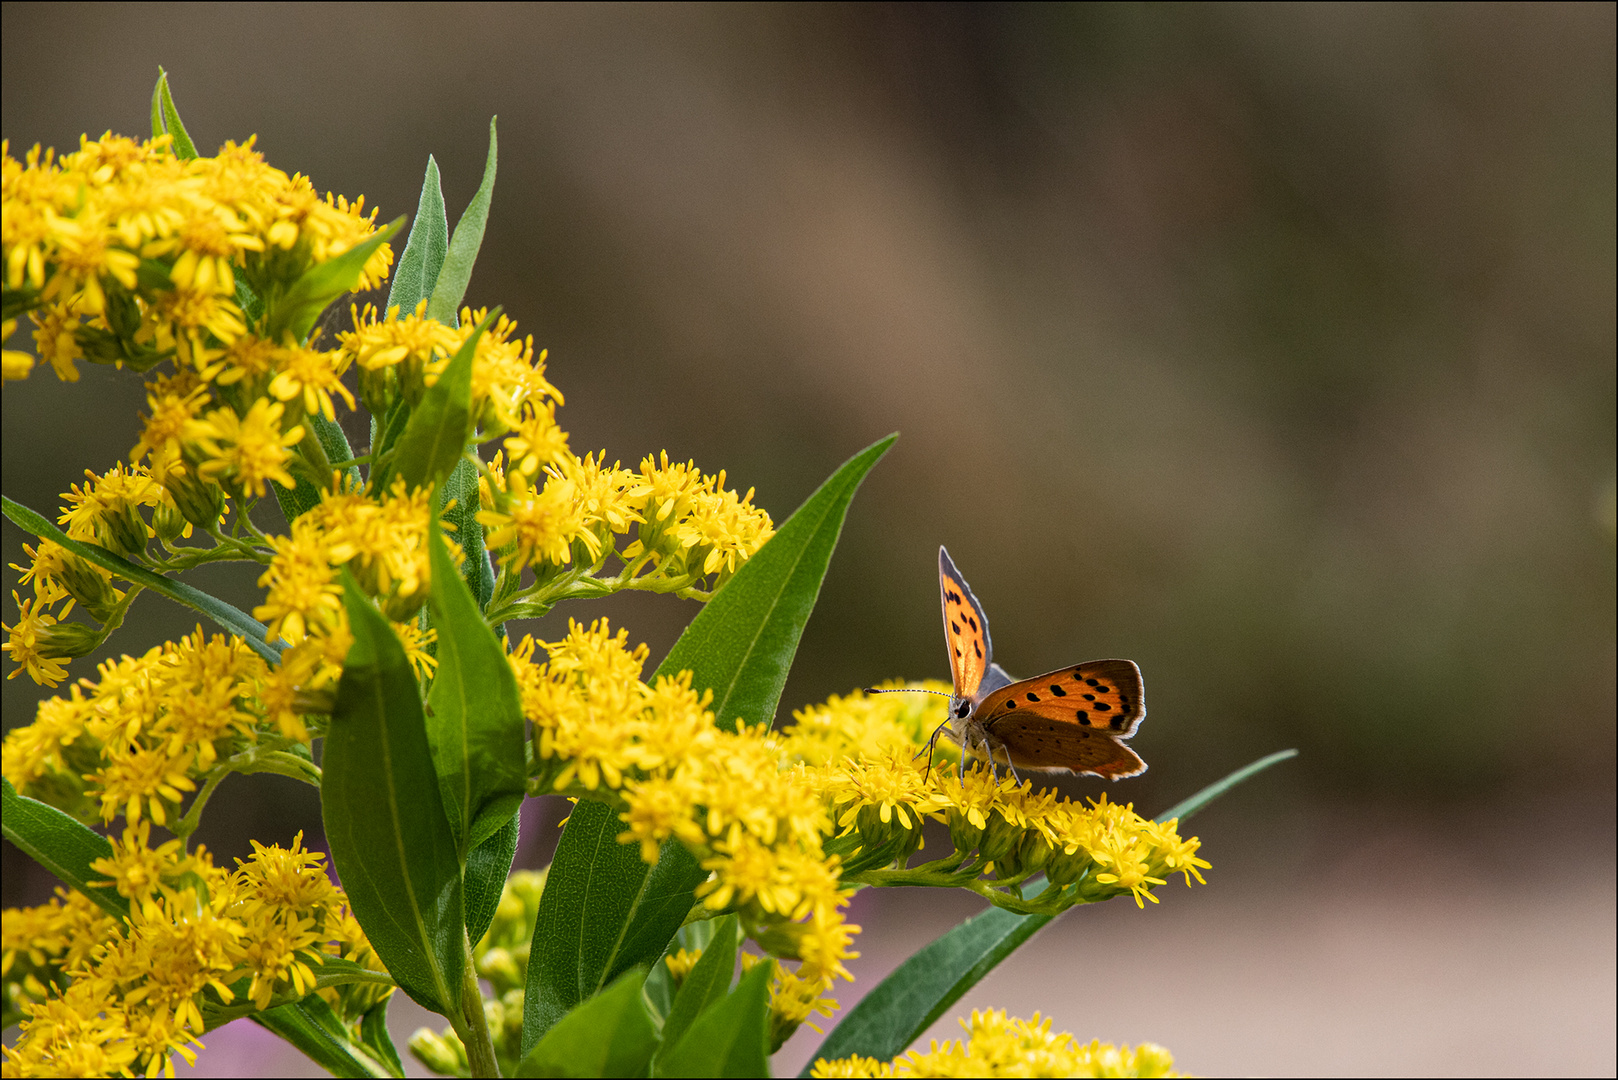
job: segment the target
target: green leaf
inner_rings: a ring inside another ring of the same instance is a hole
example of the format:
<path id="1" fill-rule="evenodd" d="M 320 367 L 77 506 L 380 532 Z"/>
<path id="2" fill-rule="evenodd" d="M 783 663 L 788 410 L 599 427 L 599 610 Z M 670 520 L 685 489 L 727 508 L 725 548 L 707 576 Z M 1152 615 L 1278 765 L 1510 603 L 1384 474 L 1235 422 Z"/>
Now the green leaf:
<path id="1" fill-rule="evenodd" d="M 516 681 L 501 645 L 483 619 L 478 604 L 450 558 L 439 527 L 428 528 L 431 581 L 428 604 L 437 636 L 437 672 L 429 694 L 426 727 L 446 816 L 463 853 L 472 850 L 506 825 L 519 807 L 525 792 L 524 720 Z"/>
<path id="2" fill-rule="evenodd" d="M 765 962 L 756 965 L 742 977 L 735 990 L 701 1014 L 678 1044 L 657 1058 L 658 1075 L 668 1077 L 764 1077 L 769 1075 L 768 1060 L 769 991 L 774 964 Z"/>
<path id="3" fill-rule="evenodd" d="M 523 1045 L 527 1048 L 572 1007 L 627 968 L 656 961 L 690 910 L 694 890 L 707 876 L 686 849 L 673 841 L 664 844 L 657 866 L 648 869 L 635 845 L 619 845 L 615 837 L 624 830 L 615 811 L 600 803 L 579 802 L 563 832 L 542 899 L 531 954 L 526 994 Z M 896 439 L 891 435 L 853 457 L 817 490 L 696 616 L 657 670 L 657 676 L 691 670 L 693 688 L 713 690 L 713 710 L 720 726 L 732 731 L 739 716 L 753 723 L 772 718 L 801 634 L 816 598 L 851 500 L 860 482 Z"/>
<path id="4" fill-rule="evenodd" d="M 516 1072 L 521 1077 L 644 1077 L 658 1040 L 652 1020 L 642 1000 L 641 989 L 646 975 L 643 968 L 628 971 L 604 991 L 586 1002 L 558 1022 L 537 1045 L 524 1054 Z"/>
<path id="5" fill-rule="evenodd" d="M 373 492 L 384 492 L 390 489 L 394 472 L 393 451 L 408 424 L 413 411 L 402 398 L 394 401 L 382 423 L 378 425 L 378 417 L 372 416 L 372 464 L 367 481 L 368 489 Z"/>
<path id="6" fill-rule="evenodd" d="M 1046 915 L 1018 915 L 993 906 L 941 936 L 908 958 L 846 1014 L 819 1047 L 814 1060 L 835 1060 L 861 1054 L 887 1063 L 899 1055 L 971 987 L 1054 918 Z M 809 1062 L 799 1076 L 808 1076 L 814 1061 Z"/>
<path id="7" fill-rule="evenodd" d="M 428 302 L 427 315 L 450 326 L 458 326 L 458 311 L 469 283 L 484 234 L 491 203 L 497 163 L 497 145 L 496 118 L 492 117 L 489 128 L 489 142 L 484 173 L 479 188 L 458 222 Z"/>
<path id="8" fill-rule="evenodd" d="M 496 913 L 503 889 L 509 875 L 519 838 L 520 813 L 513 813 L 504 826 L 473 849 L 468 856 L 464 874 L 465 904 L 468 940 L 475 945 L 482 939 Z"/>
<path id="9" fill-rule="evenodd" d="M 352 459 L 354 455 L 345 435 L 339 424 L 317 412 L 305 415 L 302 422 L 314 433 L 329 462 L 339 462 Z M 323 492 L 305 478 L 299 475 L 294 489 L 288 489 L 277 482 L 271 481 L 275 495 L 289 526 L 292 522 L 320 503 Z M 347 471 L 348 479 L 357 485 L 360 477 L 358 466 L 350 466 Z"/>
<path id="10" fill-rule="evenodd" d="M 344 572 L 345 600 L 354 641 L 344 665 L 323 755 L 322 814 L 333 861 L 355 915 L 376 952 L 399 985 L 422 1006 L 446 1014 L 459 1003 L 465 933 L 459 852 L 440 798 L 416 681 L 396 633 Z"/>
<path id="11" fill-rule="evenodd" d="M 1155 820 L 1162 822 L 1176 819 L 1184 821 L 1216 799 L 1233 788 L 1272 766 L 1299 755 L 1295 748 L 1271 754 L 1235 771 L 1223 779 L 1206 787 L 1157 816 Z"/>
<path id="12" fill-rule="evenodd" d="M 713 690 L 712 710 L 721 729 L 731 731 L 739 717 L 751 724 L 772 720 L 801 635 L 814 606 L 851 500 L 861 481 L 897 438 L 894 434 L 861 451 L 837 470 L 693 619 L 657 670 L 657 675 L 672 675 L 685 669 L 693 672 L 693 687 Z"/>
<path id="13" fill-rule="evenodd" d="M 110 841 L 67 814 L 43 802 L 18 794 L 9 779 L 0 779 L 3 808 L 0 817 L 4 837 L 63 881 L 86 896 L 110 914 L 128 920 L 130 903 L 112 887 L 93 887 L 90 882 L 108 878 L 90 867 L 94 860 L 112 857 L 114 852 Z"/>
<path id="14" fill-rule="evenodd" d="M 849 1011 L 819 1047 L 814 1060 L 835 1060 L 857 1055 L 872 1057 L 885 1062 L 894 1059 L 971 988 L 1054 917 L 1043 915 L 1020 915 L 993 907 L 957 926 L 911 956 Z M 1184 820 L 1218 796 L 1270 766 L 1297 754 L 1291 749 L 1268 756 L 1207 787 L 1155 819 L 1161 822 L 1176 818 Z M 808 1076 L 813 1061 L 799 1075 Z"/>
<path id="15" fill-rule="evenodd" d="M 389 995 L 365 1013 L 361 1022 L 361 1041 L 363 1046 L 395 1076 L 403 1077 L 403 1066 L 387 1027 L 387 1010 L 393 998 Z"/>
<path id="16" fill-rule="evenodd" d="M 179 116 L 173 100 L 166 71 L 160 66 L 160 76 L 154 88 L 151 110 L 153 138 L 166 133 L 173 136 L 171 144 L 177 158 L 183 161 L 194 159 L 199 156 L 195 146 Z"/>
<path id="17" fill-rule="evenodd" d="M 392 1071 L 386 1063 L 374 1057 L 368 1049 L 353 1042 L 329 1005 L 317 995 L 310 995 L 303 1000 L 251 1015 L 254 1022 L 285 1039 L 334 1076 L 354 1078 L 398 1076 L 402 1071 Z"/>
<path id="18" fill-rule="evenodd" d="M 471 395 L 472 368 L 477 344 L 482 334 L 499 313 L 497 307 L 486 315 L 416 406 L 395 446 L 394 473 L 404 478 L 409 487 L 435 486 L 449 476 L 462 458 L 474 430 Z"/>
<path id="19" fill-rule="evenodd" d="M 399 217 L 341 255 L 311 267 L 301 275 L 271 307 L 266 318 L 266 337 L 279 343 L 286 335 L 298 342 L 305 341 L 319 316 L 331 302 L 354 288 L 358 284 L 365 265 L 374 251 L 400 230 L 406 218 Z"/>
<path id="20" fill-rule="evenodd" d="M 395 269 L 385 312 L 397 306 L 401 317 L 412 315 L 421 301 L 430 297 L 444 262 L 449 242 L 449 233 L 445 205 L 440 185 L 440 174 L 435 159 L 430 154 L 416 216 L 403 253 Z"/>
<path id="21" fill-rule="evenodd" d="M 37 536 L 51 541 L 120 577 L 204 614 L 230 633 L 236 634 L 272 664 L 277 663 L 284 644 L 266 642 L 267 627 L 239 609 L 187 584 L 156 574 L 96 545 L 73 540 L 38 513 L 4 496 L 0 496 L 0 511 L 21 528 Z"/>
<path id="22" fill-rule="evenodd" d="M 711 1006 L 723 999 L 729 990 L 734 973 L 739 937 L 739 923 L 736 915 L 732 914 L 713 921 L 713 932 L 699 959 L 677 991 L 663 1026 L 660 1059 L 678 1045 L 695 1020 Z M 661 1071 L 660 1065 L 653 1070 Z"/>
<path id="23" fill-rule="evenodd" d="M 477 467 L 463 455 L 443 485 L 444 503 L 454 500 L 454 505 L 443 516 L 456 527 L 455 537 L 466 557 L 460 571 L 477 601 L 480 610 L 486 610 L 493 593 L 495 575 L 491 561 L 485 546 L 483 525 L 475 518 L 480 506 L 479 473 Z"/>

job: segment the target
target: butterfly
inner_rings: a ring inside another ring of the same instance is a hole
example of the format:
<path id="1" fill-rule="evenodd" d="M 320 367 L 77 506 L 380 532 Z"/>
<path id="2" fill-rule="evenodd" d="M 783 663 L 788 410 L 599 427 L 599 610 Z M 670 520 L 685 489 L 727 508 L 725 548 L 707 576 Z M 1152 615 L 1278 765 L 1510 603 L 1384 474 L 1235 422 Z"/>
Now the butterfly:
<path id="1" fill-rule="evenodd" d="M 948 720 L 933 735 L 934 741 L 946 725 L 963 750 L 960 770 L 964 773 L 966 752 L 989 759 L 991 769 L 997 764 L 1036 771 L 1069 771 L 1120 780 L 1146 771 L 1146 763 L 1124 742 L 1134 734 L 1145 715 L 1142 677 L 1133 661 L 1117 659 L 1090 661 L 1017 682 L 995 662 L 985 612 L 942 545 L 938 557 L 944 627 L 953 681 Z"/>

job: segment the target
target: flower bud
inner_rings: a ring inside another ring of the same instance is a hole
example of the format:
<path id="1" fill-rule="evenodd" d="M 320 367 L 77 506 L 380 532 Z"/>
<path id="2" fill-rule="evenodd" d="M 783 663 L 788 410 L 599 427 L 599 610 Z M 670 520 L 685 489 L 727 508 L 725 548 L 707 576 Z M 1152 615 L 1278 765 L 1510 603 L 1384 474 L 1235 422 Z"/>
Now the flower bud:
<path id="1" fill-rule="evenodd" d="M 428 590 L 423 588 L 409 594 L 403 594 L 397 591 L 382 600 L 382 609 L 389 619 L 395 622 L 405 622 L 415 617 L 427 601 Z"/>
<path id="2" fill-rule="evenodd" d="M 974 850 L 979 846 L 985 831 L 971 822 L 964 812 L 956 808 L 952 808 L 949 813 L 949 829 L 951 840 L 957 852 L 966 853 Z"/>
<path id="3" fill-rule="evenodd" d="M 97 542 L 112 552 L 131 558 L 140 558 L 144 553 L 151 534 L 136 506 L 127 502 L 120 506 L 107 508 L 96 518 L 95 527 Z"/>
<path id="4" fill-rule="evenodd" d="M 998 868 L 1003 866 L 1003 860 L 1012 857 L 1022 838 L 1022 830 L 1012 825 L 998 812 L 993 812 L 988 817 L 987 828 L 979 847 L 981 857 L 994 862 Z"/>
<path id="5" fill-rule="evenodd" d="M 206 531 L 216 526 L 224 510 L 224 494 L 218 485 L 202 478 L 189 469 L 172 473 L 165 482 L 165 486 L 184 520 Z"/>
<path id="6" fill-rule="evenodd" d="M 489 949 L 477 961 L 477 972 L 498 988 L 521 986 L 524 981 L 524 973 L 520 971 L 510 951 L 499 947 Z"/>
<path id="7" fill-rule="evenodd" d="M 74 554 L 64 552 L 58 579 L 71 597 L 93 618 L 104 623 L 111 617 L 122 596 L 113 586 L 108 576 L 90 563 Z"/>
<path id="8" fill-rule="evenodd" d="M 83 656 L 94 650 L 101 642 L 103 636 L 81 623 L 58 623 L 53 625 L 41 627 L 38 634 L 38 652 L 43 657 L 51 659 L 63 659 Z"/>
<path id="9" fill-rule="evenodd" d="M 1089 852 L 1080 845 L 1071 854 L 1060 851 L 1053 852 L 1045 864 L 1045 871 L 1049 880 L 1059 885 L 1068 885 L 1079 880 L 1092 863 Z"/>
<path id="10" fill-rule="evenodd" d="M 441 1035 L 423 1026 L 409 1038 L 409 1048 L 412 1054 L 428 1068 L 437 1073 L 447 1075 L 468 1075 L 468 1065 L 464 1046 L 452 1030 Z"/>
<path id="11" fill-rule="evenodd" d="M 153 528 L 160 539 L 167 543 L 171 543 L 184 534 L 189 524 L 177 508 L 166 502 L 159 502 L 153 513 Z"/>

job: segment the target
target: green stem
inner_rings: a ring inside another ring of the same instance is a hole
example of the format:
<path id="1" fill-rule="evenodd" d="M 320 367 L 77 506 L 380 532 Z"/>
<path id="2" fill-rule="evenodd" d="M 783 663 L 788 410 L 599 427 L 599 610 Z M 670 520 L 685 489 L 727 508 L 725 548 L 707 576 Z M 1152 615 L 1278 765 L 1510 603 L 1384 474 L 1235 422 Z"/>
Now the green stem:
<path id="1" fill-rule="evenodd" d="M 496 1077 L 500 1075 L 496 1056 L 488 1026 L 482 995 L 477 980 L 470 941 L 463 929 L 463 946 L 464 956 L 462 985 L 459 1006 L 448 1018 L 466 1049 L 470 1076 L 475 1077 Z"/>
<path id="2" fill-rule="evenodd" d="M 199 824 L 202 811 L 223 779 L 233 771 L 228 761 L 209 771 L 202 788 L 194 799 L 183 818 L 173 826 L 173 833 L 184 841 L 193 833 Z"/>
<path id="3" fill-rule="evenodd" d="M 330 490 L 333 474 L 333 467 L 323 446 L 316 435 L 312 424 L 306 424 L 305 435 L 298 447 L 299 453 L 317 479 L 317 486 L 324 490 Z"/>
<path id="4" fill-rule="evenodd" d="M 135 597 L 145 589 L 142 585 L 131 583 L 129 588 L 110 614 L 109 618 L 98 634 L 96 644 L 98 648 L 114 631 L 120 627 Z"/>
<path id="5" fill-rule="evenodd" d="M 311 762 L 288 751 L 257 751 L 248 764 L 235 770 L 247 774 L 266 772 L 289 777 L 319 787 L 323 776 L 321 768 Z"/>

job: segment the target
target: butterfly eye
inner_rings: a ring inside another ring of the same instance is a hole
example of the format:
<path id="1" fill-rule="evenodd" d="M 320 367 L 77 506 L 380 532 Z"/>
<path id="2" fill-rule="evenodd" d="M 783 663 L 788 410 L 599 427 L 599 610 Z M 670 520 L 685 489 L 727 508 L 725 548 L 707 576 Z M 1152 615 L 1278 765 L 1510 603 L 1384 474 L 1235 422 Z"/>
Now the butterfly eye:
<path id="1" fill-rule="evenodd" d="M 956 708 L 956 717 L 963 719 L 968 715 L 971 709 L 970 703 L 962 701 Z"/>

